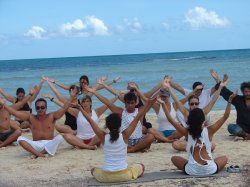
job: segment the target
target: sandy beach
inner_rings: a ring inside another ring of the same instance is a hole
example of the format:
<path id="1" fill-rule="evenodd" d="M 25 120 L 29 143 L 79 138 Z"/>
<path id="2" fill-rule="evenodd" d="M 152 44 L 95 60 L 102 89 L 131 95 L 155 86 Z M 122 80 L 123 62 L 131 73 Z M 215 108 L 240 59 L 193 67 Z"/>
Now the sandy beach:
<path id="1" fill-rule="evenodd" d="M 103 149 L 101 147 L 94 151 L 86 150 L 81 150 L 75 149 L 64 141 L 59 148 L 55 157 L 32 159 L 30 158 L 30 154 L 19 146 L 11 146 L 0 149 L 0 186 L 88 186 L 88 181 L 91 177 L 90 171 L 93 166 L 101 167 L 103 162 Z M 219 131 L 218 131 L 213 140 L 216 144 L 216 148 L 214 152 L 214 157 L 223 155 L 227 155 L 229 159 L 227 166 L 232 165 L 238 165 L 242 168 L 242 173 L 230 173 L 229 177 L 213 178 L 196 178 L 182 179 L 160 180 L 152 182 L 124 184 L 118 186 L 226 186 L 247 186 L 250 182 L 250 158 L 248 154 L 250 149 L 249 141 L 233 141 L 233 137 L 229 136 L 227 129 L 227 124 L 230 122 L 235 122 L 235 111 L 232 111 L 228 120 Z M 177 169 L 175 167 L 171 162 L 171 156 L 176 155 L 181 155 L 187 157 L 186 152 L 179 152 L 174 150 L 170 144 L 153 143 L 148 153 L 140 153 L 128 154 L 128 163 L 136 163 L 143 162 L 146 168 L 145 173 L 154 171 L 167 170 L 173 171 Z M 212 111 L 212 122 L 222 116 L 223 111 Z M 157 129 L 156 116 L 148 113 L 147 118 Z M 31 132 L 27 133 L 23 133 L 23 136 L 31 137 Z M 59 123 L 63 122 L 63 118 L 56 122 Z M 104 123 L 103 117 L 100 125 Z"/>

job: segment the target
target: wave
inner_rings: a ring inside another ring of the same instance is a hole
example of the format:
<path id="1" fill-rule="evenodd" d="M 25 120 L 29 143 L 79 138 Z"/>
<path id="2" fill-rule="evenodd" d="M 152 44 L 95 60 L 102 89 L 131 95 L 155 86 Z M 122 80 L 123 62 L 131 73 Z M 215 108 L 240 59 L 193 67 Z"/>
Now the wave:
<path id="1" fill-rule="evenodd" d="M 217 57 L 213 57 L 199 56 L 190 56 L 190 57 L 176 58 L 169 59 L 167 60 L 174 61 L 187 60 L 202 59 L 213 59 Z"/>

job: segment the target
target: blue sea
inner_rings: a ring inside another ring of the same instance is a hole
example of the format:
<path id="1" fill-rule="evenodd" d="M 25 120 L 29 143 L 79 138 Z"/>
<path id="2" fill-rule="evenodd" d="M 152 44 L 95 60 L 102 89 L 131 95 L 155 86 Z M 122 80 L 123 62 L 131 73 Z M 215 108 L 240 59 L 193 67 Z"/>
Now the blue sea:
<path id="1" fill-rule="evenodd" d="M 181 85 L 182 87 L 191 89 L 193 82 L 200 81 L 205 84 L 205 88 L 211 88 L 215 83 L 209 72 L 211 68 L 215 69 L 221 78 L 225 72 L 229 75 L 230 82 L 228 86 L 231 89 L 240 89 L 240 84 L 244 81 L 250 81 L 250 49 L 244 49 L 240 50 L 229 50 L 211 51 L 189 52 L 168 53 L 124 55 L 103 56 L 83 57 L 54 58 L 40 59 L 14 60 L 4 60 L 0 61 L 0 87 L 9 94 L 14 96 L 18 87 L 23 87 L 26 91 L 35 84 L 39 84 L 41 76 L 44 75 L 54 79 L 58 82 L 69 85 L 78 83 L 80 75 L 87 75 L 90 80 L 90 85 L 95 85 L 96 78 L 101 77 L 107 73 L 110 81 L 117 76 L 121 76 L 121 79 L 112 87 L 118 90 L 124 90 L 128 82 L 133 81 L 137 83 L 142 91 L 146 92 L 158 83 L 166 75 L 172 75 L 173 81 Z M 221 97 L 214 106 L 214 110 L 223 110 L 227 104 Z M 43 93 L 53 93 L 45 83 L 38 97 Z M 48 111 L 53 111 L 59 108 L 54 104 L 48 101 Z M 99 107 L 101 104 L 97 99 L 93 97 L 93 108 Z M 108 92 L 103 90 L 99 92 L 109 98 L 113 96 Z M 68 93 L 57 86 L 61 93 L 68 97 Z M 183 98 L 180 94 L 176 92 L 178 97 Z M 122 106 L 122 103 L 117 102 L 117 105 Z"/>

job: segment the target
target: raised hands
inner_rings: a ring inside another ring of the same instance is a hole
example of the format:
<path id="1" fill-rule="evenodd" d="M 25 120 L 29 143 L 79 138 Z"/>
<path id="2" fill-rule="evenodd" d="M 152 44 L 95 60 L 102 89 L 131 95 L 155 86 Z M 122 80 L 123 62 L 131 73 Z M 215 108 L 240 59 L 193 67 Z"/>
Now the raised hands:
<path id="1" fill-rule="evenodd" d="M 43 94 L 41 95 L 45 98 L 49 98 L 48 99 L 52 98 L 52 95 L 48 93 L 49 94 Z"/>
<path id="2" fill-rule="evenodd" d="M 216 73 L 214 69 L 210 69 L 210 73 L 212 77 L 213 77 L 217 84 L 219 81 L 219 77 L 217 73 L 217 71 Z"/>
<path id="3" fill-rule="evenodd" d="M 231 103 L 234 98 L 238 95 L 238 89 L 237 89 L 232 93 L 234 94 L 231 94 L 228 100 L 229 103 Z"/>

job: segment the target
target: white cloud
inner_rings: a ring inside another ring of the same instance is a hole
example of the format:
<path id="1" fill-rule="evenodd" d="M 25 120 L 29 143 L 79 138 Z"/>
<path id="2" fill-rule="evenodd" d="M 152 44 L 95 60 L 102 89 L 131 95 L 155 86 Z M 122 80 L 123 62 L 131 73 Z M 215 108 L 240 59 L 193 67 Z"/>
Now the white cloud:
<path id="1" fill-rule="evenodd" d="M 168 23 L 164 22 L 163 21 L 162 26 L 167 30 L 169 30 L 170 27 Z"/>
<path id="2" fill-rule="evenodd" d="M 217 27 L 217 28 L 221 27 L 225 27 L 230 25 L 230 22 L 226 19 L 228 18 L 221 18 L 217 13 L 213 11 L 209 11 L 202 7 L 196 7 L 192 9 L 191 9 L 186 13 L 185 18 L 185 22 L 187 22 L 192 28 L 197 29 L 203 27 Z"/>
<path id="3" fill-rule="evenodd" d="M 143 28 L 142 24 L 139 22 L 138 18 L 134 18 L 131 22 L 129 19 L 125 18 L 123 21 L 123 24 L 119 25 L 116 25 L 116 31 L 120 33 L 125 31 L 128 30 L 133 32 L 136 33 L 140 32 Z"/>
<path id="4" fill-rule="evenodd" d="M 86 16 L 83 20 L 79 19 L 77 19 L 71 23 L 66 23 L 61 25 L 60 30 L 61 33 L 68 36 L 77 37 L 88 37 L 92 35 L 108 35 L 110 34 L 108 30 L 108 28 L 102 20 L 94 16 Z"/>
<path id="5" fill-rule="evenodd" d="M 46 39 L 45 34 L 47 31 L 41 27 L 39 26 L 31 26 L 33 27 L 29 30 L 28 31 L 28 32 L 24 34 L 25 36 L 30 37 L 36 39 Z"/>

